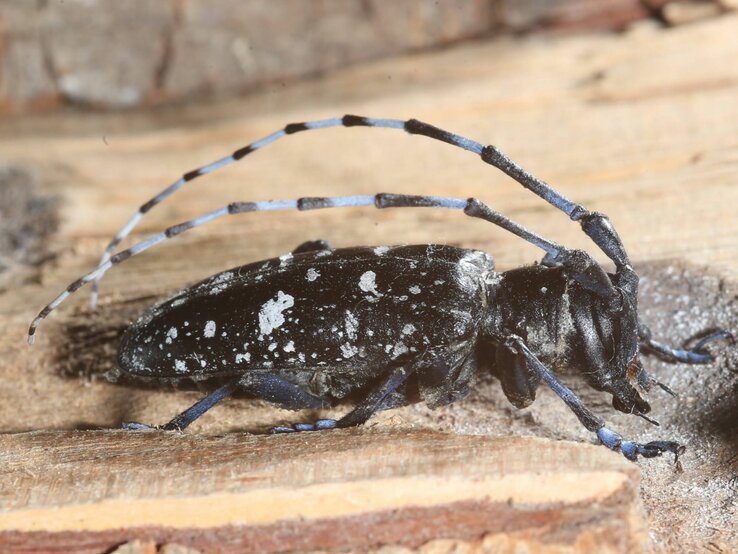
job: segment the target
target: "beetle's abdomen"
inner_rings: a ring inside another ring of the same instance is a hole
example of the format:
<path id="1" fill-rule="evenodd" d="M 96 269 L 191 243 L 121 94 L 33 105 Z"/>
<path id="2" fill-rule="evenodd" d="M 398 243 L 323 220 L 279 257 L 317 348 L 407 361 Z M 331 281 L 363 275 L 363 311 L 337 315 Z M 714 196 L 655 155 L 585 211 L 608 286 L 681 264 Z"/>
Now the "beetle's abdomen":
<path id="1" fill-rule="evenodd" d="M 341 373 L 369 366 L 382 370 L 409 357 L 420 358 L 426 351 L 468 340 L 476 334 L 486 303 L 484 281 L 493 268 L 488 254 L 446 246 L 424 245 L 416 246 L 360 248 L 307 252 L 239 267 L 214 276 L 151 308 L 125 332 L 119 354 L 119 365 L 130 374 L 168 378 L 199 377 L 256 370 Z"/>

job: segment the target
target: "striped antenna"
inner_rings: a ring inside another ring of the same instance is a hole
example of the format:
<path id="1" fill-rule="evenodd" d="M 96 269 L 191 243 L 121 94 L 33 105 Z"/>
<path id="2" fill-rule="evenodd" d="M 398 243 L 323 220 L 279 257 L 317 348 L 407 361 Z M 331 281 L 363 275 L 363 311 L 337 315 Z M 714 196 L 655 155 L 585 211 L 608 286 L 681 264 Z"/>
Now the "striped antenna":
<path id="1" fill-rule="evenodd" d="M 289 200 L 250 202 L 236 202 L 175 225 L 109 257 L 96 268 L 73 282 L 68 287 L 41 310 L 29 327 L 28 336 L 29 345 L 34 343 L 36 330 L 42 321 L 57 307 L 70 296 L 86 284 L 97 279 L 110 268 L 164 241 L 189 230 L 224 216 L 252 212 L 271 211 L 293 209 L 301 211 L 342 207 L 373 206 L 379 209 L 405 207 L 441 208 L 462 210 L 468 216 L 483 219 L 505 229 L 519 237 L 542 249 L 552 258 L 558 257 L 566 249 L 543 238 L 488 207 L 477 199 L 461 199 L 457 198 L 380 193 L 375 195 L 331 197 L 307 197 Z"/>
<path id="2" fill-rule="evenodd" d="M 110 259 L 116 246 L 127 237 L 142 219 L 147 212 L 196 178 L 213 172 L 242 159 L 246 156 L 271 144 L 286 136 L 305 131 L 337 127 L 370 127 L 403 130 L 411 134 L 421 135 L 450 144 L 479 155 L 483 161 L 500 169 L 522 185 L 565 213 L 571 218 L 576 220 L 588 213 L 580 206 L 570 201 L 543 181 L 530 174 L 504 154 L 501 150 L 493 146 L 484 146 L 478 142 L 414 119 L 405 120 L 373 118 L 351 115 L 341 117 L 298 123 L 291 123 L 281 129 L 235 151 L 230 155 L 186 173 L 159 193 L 140 206 L 138 210 L 118 232 L 106 247 L 100 261 L 99 269 Z M 107 269 L 103 269 L 95 276 L 91 294 L 91 308 L 96 308 L 100 280 Z"/>

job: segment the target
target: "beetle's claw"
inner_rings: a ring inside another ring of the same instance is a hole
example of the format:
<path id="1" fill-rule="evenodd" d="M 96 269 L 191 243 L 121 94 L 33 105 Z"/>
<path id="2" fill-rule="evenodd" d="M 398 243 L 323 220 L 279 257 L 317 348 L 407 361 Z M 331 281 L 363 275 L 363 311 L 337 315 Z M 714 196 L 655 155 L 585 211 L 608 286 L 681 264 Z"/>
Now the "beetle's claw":
<path id="1" fill-rule="evenodd" d="M 678 461 L 679 456 L 684 453 L 686 447 L 674 441 L 653 441 L 643 445 L 639 445 L 638 454 L 646 458 L 650 458 L 655 457 L 667 452 L 672 452 L 675 456 L 675 461 Z"/>

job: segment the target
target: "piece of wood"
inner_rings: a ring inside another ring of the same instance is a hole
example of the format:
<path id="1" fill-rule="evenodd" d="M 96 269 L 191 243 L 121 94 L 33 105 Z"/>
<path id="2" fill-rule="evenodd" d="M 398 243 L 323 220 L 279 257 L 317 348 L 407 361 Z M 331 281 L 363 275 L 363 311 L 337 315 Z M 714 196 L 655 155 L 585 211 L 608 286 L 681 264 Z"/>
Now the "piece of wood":
<path id="1" fill-rule="evenodd" d="M 49 550 L 97 553 L 132 540 L 176 543 L 205 551 L 232 552 L 271 552 L 374 548 L 393 544 L 415 549 L 433 540 L 445 539 L 492 545 L 524 544 L 538 552 L 586 552 L 595 543 L 601 551 L 637 551 L 643 546 L 645 529 L 637 493 L 638 468 L 596 447 L 537 439 L 496 439 L 425 432 L 344 430 L 313 435 L 258 437 L 240 434 L 217 437 L 171 433 L 81 432 L 39 432 L 0 437 L 0 492 L 3 514 L 0 518 L 0 551 L 44 552 Z"/>
<path id="2" fill-rule="evenodd" d="M 485 223 L 443 210 L 343 210 L 243 215 L 190 232 L 109 272 L 103 284 L 100 311 L 89 313 L 84 290 L 47 319 L 32 350 L 25 343 L 25 331 L 33 315 L 58 292 L 94 265 L 106 242 L 140 204 L 187 170 L 215 159 L 290 122 L 350 113 L 420 119 L 498 146 L 570 198 L 610 216 L 643 279 L 641 312 L 659 335 L 677 344 L 705 326 L 723 325 L 736 332 L 735 280 L 738 276 L 738 186 L 738 102 L 738 18 L 731 16 L 662 32 L 642 29 L 627 35 L 497 41 L 355 68 L 283 91 L 273 90 L 239 101 L 155 113 L 115 115 L 76 113 L 1 122 L 0 148 L 6 161 L 29 168 L 43 189 L 38 194 L 58 196 L 61 226 L 47 241 L 48 262 L 19 271 L 14 287 L 0 295 L 0 432 L 14 433 L 43 429 L 65 430 L 115 426 L 128 419 L 161 424 L 202 396 L 199 392 L 162 390 L 131 384 L 110 384 L 98 376 L 114 367 L 118 337 L 124 326 L 158 298 L 226 267 L 278 255 L 308 239 L 327 238 L 336 245 L 441 242 L 489 250 L 502 270 L 539 259 L 541 253 Z M 337 129 L 295 135 L 221 172 L 196 181 L 149 214 L 132 238 L 138 240 L 169 225 L 233 201 L 343 194 L 369 194 L 379 191 L 475 196 L 527 226 L 565 245 L 595 251 L 578 226 L 468 153 L 400 132 L 361 129 Z M 676 476 L 667 459 L 644 462 L 644 493 L 655 547 L 697 549 L 714 542 L 728 551 L 738 542 L 730 493 L 736 408 L 731 404 L 733 353 L 725 347 L 719 364 L 696 368 L 649 363 L 670 386 L 679 385 L 679 400 L 653 399 L 661 429 L 613 413 L 607 398 L 580 391 L 613 426 L 637 440 L 676 439 L 688 443 L 684 475 Z M 432 412 L 419 405 L 379 415 L 370 425 L 444 429 L 458 433 L 542 435 L 591 442 L 592 438 L 558 400 L 543 390 L 533 407 L 513 411 L 494 382 L 485 382 L 483 377 L 469 400 Z M 192 426 L 191 434 L 263 432 L 273 425 L 341 412 L 295 414 L 237 397 L 219 406 Z M 90 460 L 86 442 L 70 446 L 72 454 Z M 13 493 L 19 497 L 35 492 L 22 484 Z M 68 480 L 57 485 L 69 494 L 74 487 Z M 709 271 L 683 267 L 685 262 L 709 267 Z M 526 458 L 537 461 L 539 450 L 530 450 Z M 44 435 L 50 448 L 57 435 Z M 165 479 L 160 467 L 154 483 Z M 601 448 L 601 457 L 617 457 Z"/>

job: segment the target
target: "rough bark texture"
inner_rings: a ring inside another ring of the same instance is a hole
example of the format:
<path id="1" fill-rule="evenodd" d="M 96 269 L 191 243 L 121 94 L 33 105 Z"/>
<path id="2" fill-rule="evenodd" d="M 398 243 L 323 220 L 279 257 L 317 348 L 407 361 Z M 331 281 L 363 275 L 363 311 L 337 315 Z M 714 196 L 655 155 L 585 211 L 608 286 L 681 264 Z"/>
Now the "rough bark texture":
<path id="1" fill-rule="evenodd" d="M 54 429 L 60 433 L 8 436 L 2 453 L 18 460 L 33 453 L 29 441 L 76 440 L 65 454 L 89 461 L 94 440 L 120 441 L 119 450 L 147 452 L 137 441 L 272 441 L 234 434 L 218 440 L 195 436 L 263 431 L 274 425 L 328 414 L 284 412 L 245 398 L 232 399 L 203 416 L 183 438 L 129 437 L 121 433 L 63 434 L 72 429 L 118 426 L 123 419 L 162 423 L 200 397 L 199 391 L 156 389 L 131 383 L 112 384 L 99 377 L 113 367 L 120 330 L 157 298 L 224 268 L 284 253 L 306 239 L 325 238 L 337 245 L 438 242 L 480 248 L 493 253 L 501 270 L 541 258 L 540 253 L 484 223 L 444 210 L 342 210 L 241 215 L 185 234 L 111 271 L 104 282 L 100 311 L 90 314 L 83 290 L 47 320 L 33 349 L 24 344 L 26 325 L 45 302 L 94 265 L 105 243 L 139 205 L 190 168 L 213 160 L 288 123 L 348 113 L 421 119 L 498 146 L 569 197 L 610 216 L 643 278 L 641 312 L 657 337 L 676 344 L 705 327 L 723 326 L 737 333 L 738 206 L 738 144 L 738 37 L 734 15 L 669 30 L 645 28 L 620 36 L 502 40 L 348 69 L 321 80 L 235 102 L 145 114 L 116 115 L 71 113 L 2 122 L 0 149 L 6 162 L 33 172 L 39 197 L 59 197 L 46 217 L 59 217 L 59 227 L 30 227 L 26 234 L 39 234 L 31 256 L 8 257 L 0 309 L 0 430 L 9 433 Z M 397 131 L 338 129 L 294 135 L 224 171 L 193 182 L 168 203 L 151 211 L 133 239 L 232 201 L 378 192 L 476 196 L 525 225 L 568 246 L 593 248 L 577 225 L 469 154 Z M 648 359 L 648 368 L 681 395 L 676 400 L 654 393 L 652 415 L 661 421 L 661 428 L 612 411 L 608 399 L 582 388 L 586 400 L 614 428 L 635 440 L 675 439 L 688 445 L 680 475 L 666 458 L 642 462 L 641 496 L 648 514 L 651 548 L 658 551 L 736 550 L 736 397 L 736 349 L 717 344 L 718 361 L 706 366 L 675 366 Z M 532 407 L 514 411 L 491 378 L 480 374 L 480 383 L 468 400 L 434 411 L 418 405 L 382 414 L 355 434 L 304 435 L 301 450 L 335 437 L 369 437 L 379 449 L 386 439 L 371 431 L 425 429 L 492 436 L 529 435 L 589 442 L 593 440 L 557 398 L 543 389 Z M 45 492 L 29 484 L 52 476 L 40 469 L 22 479 L 22 464 L 2 478 L 21 480 L 2 506 Z M 522 461 L 552 463 L 537 442 Z M 498 543 L 513 550 L 515 538 Z M 592 456 L 618 459 L 604 450 Z M 583 444 L 572 451 L 593 451 Z M 576 376 L 564 377 L 576 387 Z"/>

